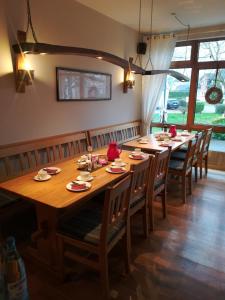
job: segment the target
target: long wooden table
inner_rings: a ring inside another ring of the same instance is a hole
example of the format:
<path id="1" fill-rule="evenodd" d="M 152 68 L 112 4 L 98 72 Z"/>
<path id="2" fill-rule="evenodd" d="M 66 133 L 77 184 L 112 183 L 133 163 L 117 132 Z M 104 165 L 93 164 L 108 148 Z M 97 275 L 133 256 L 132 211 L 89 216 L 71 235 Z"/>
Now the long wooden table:
<path id="1" fill-rule="evenodd" d="M 33 172 L 7 181 L 0 184 L 1 189 L 15 193 L 25 199 L 25 201 L 30 201 L 34 203 L 36 211 L 38 231 L 33 234 L 33 239 L 36 243 L 36 256 L 44 263 L 54 269 L 57 269 L 57 250 L 56 231 L 58 222 L 60 215 L 70 209 L 74 206 L 82 203 L 105 189 L 109 185 L 114 183 L 124 177 L 129 172 L 131 164 L 137 164 L 141 162 L 138 160 L 129 159 L 129 151 L 122 151 L 120 156 L 125 163 L 126 161 L 126 172 L 121 174 L 112 174 L 107 172 L 104 167 L 103 167 L 92 172 L 94 178 L 90 185 L 92 185 L 90 189 L 82 192 L 71 192 L 66 189 L 66 184 L 76 179 L 80 172 L 77 168 L 76 162 L 78 157 L 53 165 L 62 169 L 59 174 L 53 175 L 49 181 L 37 182 L 33 178 L 38 172 Z M 106 154 L 106 149 L 97 152 L 101 154 Z"/>
<path id="2" fill-rule="evenodd" d="M 163 141 L 157 141 L 157 140 L 154 134 L 151 134 L 149 135 L 135 140 L 129 141 L 123 144 L 123 149 L 131 150 L 137 148 L 141 148 L 142 150 L 143 151 L 149 153 L 153 153 L 160 151 L 165 150 L 165 146 L 161 146 L 159 145 L 163 143 Z M 182 136 L 178 135 L 177 138 L 182 138 L 182 141 L 175 141 L 171 140 L 169 143 L 171 147 L 171 150 L 172 152 L 179 148 L 184 144 L 191 140 L 193 137 L 194 139 L 195 134 L 191 133 L 187 136 Z M 145 139 L 148 140 L 148 143 L 142 144 L 144 143 L 140 143 L 141 139 Z"/>

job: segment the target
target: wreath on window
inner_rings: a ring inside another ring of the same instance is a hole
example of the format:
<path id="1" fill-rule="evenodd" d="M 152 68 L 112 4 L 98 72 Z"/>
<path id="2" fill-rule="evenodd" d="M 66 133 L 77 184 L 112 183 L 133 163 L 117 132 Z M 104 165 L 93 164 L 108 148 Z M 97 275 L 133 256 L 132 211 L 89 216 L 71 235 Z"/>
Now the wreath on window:
<path id="1" fill-rule="evenodd" d="M 205 100 L 208 102 L 206 103 L 213 104 L 217 104 L 221 102 L 223 95 L 223 93 L 221 89 L 216 86 L 218 72 L 218 68 L 217 67 L 215 79 L 215 83 L 214 86 L 208 89 L 205 95 Z"/>

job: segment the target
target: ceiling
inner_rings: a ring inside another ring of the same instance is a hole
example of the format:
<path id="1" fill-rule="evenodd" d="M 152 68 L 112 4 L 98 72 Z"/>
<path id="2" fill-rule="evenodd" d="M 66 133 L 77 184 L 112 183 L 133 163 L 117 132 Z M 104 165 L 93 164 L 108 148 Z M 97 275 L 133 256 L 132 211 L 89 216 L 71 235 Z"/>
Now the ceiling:
<path id="1" fill-rule="evenodd" d="M 185 24 L 189 24 L 193 28 L 211 26 L 225 24 L 225 19 L 224 15 L 225 11 L 225 0 L 155 0 L 153 3 L 153 28 L 152 32 L 156 33 L 176 31 L 184 30 L 186 28 L 178 22 L 171 13 L 175 13 L 178 18 Z M 103 14 L 138 31 L 139 9 L 140 0 L 78 0 L 76 1 Z M 146 33 L 150 32 L 151 0 L 141 0 L 142 5 L 141 24 L 141 32 Z"/>

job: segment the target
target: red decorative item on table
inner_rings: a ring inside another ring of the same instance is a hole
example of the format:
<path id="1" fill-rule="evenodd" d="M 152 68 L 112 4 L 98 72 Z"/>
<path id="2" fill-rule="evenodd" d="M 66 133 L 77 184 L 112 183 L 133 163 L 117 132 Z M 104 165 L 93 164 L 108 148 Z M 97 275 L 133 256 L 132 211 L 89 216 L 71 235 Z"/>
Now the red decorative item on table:
<path id="1" fill-rule="evenodd" d="M 118 148 L 118 144 L 115 142 L 111 142 L 109 145 L 107 153 L 108 160 L 110 161 L 114 161 L 115 158 L 119 158 L 120 154 L 122 150 Z"/>
<path id="2" fill-rule="evenodd" d="M 172 138 L 176 136 L 177 134 L 176 129 L 176 125 L 171 125 L 169 130 L 169 134 L 170 133 Z"/>

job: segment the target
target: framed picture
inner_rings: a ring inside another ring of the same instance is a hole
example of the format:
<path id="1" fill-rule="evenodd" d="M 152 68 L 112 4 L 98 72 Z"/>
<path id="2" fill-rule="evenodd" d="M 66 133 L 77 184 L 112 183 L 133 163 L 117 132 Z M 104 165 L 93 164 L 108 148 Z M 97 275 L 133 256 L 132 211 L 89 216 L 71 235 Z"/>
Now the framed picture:
<path id="1" fill-rule="evenodd" d="M 57 86 L 57 101 L 71 101 L 75 100 L 79 101 L 102 100 L 111 100 L 111 74 L 102 73 L 83 70 L 64 68 L 58 67 L 56 68 Z"/>

